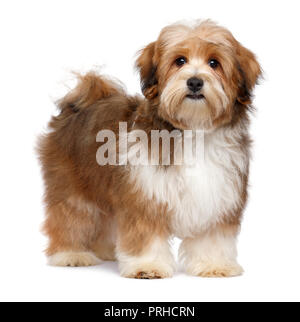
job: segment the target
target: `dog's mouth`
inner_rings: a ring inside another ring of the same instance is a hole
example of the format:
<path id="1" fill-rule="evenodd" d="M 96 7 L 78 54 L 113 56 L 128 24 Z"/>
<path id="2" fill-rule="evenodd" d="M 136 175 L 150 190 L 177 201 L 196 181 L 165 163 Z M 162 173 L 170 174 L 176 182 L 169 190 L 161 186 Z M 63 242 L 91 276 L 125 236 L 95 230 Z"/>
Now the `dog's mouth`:
<path id="1" fill-rule="evenodd" d="M 205 99 L 205 96 L 202 94 L 189 94 L 185 96 L 188 98 L 194 100 L 198 100 Z"/>

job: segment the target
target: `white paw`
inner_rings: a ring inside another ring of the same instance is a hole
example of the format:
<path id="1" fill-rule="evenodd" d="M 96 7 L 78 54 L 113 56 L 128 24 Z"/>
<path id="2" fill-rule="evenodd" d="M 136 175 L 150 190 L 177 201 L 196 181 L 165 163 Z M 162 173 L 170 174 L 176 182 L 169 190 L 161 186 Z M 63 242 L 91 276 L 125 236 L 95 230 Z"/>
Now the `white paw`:
<path id="1" fill-rule="evenodd" d="M 93 266 L 101 264 L 101 260 L 96 257 L 93 253 L 89 252 L 75 252 L 72 251 L 68 252 L 59 252 L 49 257 L 48 260 L 49 265 L 54 266 L 63 266 L 63 267 L 67 266 L 74 267 L 89 266 Z"/>
<path id="2" fill-rule="evenodd" d="M 188 265 L 187 270 L 188 273 L 195 276 L 206 277 L 232 277 L 242 275 L 243 271 L 243 269 L 239 264 L 232 262 L 231 264 L 230 262 L 218 263 L 201 262 L 193 265 Z"/>
<path id="3" fill-rule="evenodd" d="M 149 263 L 139 263 L 141 264 L 133 263 L 126 263 L 125 265 L 121 263 L 119 265 L 121 274 L 123 277 L 140 279 L 160 279 L 172 277 L 174 272 L 174 268 L 168 264 L 151 262 Z"/>
<path id="4" fill-rule="evenodd" d="M 124 277 L 130 278 L 145 279 L 158 279 L 172 277 L 176 267 L 176 265 L 168 243 L 168 241 L 159 239 L 153 240 L 150 246 L 143 251 L 139 256 L 132 256 L 125 253 L 117 249 L 116 253 L 119 265 L 120 274 Z"/>

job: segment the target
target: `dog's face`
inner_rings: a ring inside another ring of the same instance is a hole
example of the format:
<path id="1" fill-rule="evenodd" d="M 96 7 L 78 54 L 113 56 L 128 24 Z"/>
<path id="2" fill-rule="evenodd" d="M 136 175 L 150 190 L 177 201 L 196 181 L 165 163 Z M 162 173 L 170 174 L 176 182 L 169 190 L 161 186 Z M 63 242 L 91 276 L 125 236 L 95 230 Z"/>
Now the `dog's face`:
<path id="1" fill-rule="evenodd" d="M 158 114 L 174 126 L 181 129 L 212 129 L 230 122 L 233 118 L 235 113 L 241 113 L 237 109 L 246 108 L 251 102 L 251 92 L 261 72 L 260 67 L 252 53 L 237 42 L 229 31 L 209 21 L 205 21 L 192 28 L 185 25 L 172 25 L 163 29 L 157 41 L 150 44 L 142 51 L 137 61 L 137 66 L 140 71 L 142 87 L 143 92 L 148 100 L 159 100 Z"/>

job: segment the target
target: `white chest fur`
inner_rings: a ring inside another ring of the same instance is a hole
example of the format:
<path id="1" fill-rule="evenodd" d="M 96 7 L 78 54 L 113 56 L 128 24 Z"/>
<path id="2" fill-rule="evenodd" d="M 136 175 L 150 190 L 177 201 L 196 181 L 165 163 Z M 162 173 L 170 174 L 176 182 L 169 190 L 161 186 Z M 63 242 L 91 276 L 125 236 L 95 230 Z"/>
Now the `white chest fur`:
<path id="1" fill-rule="evenodd" d="M 144 166 L 131 168 L 131 173 L 137 187 L 141 189 L 147 198 L 154 199 L 160 203 L 166 203 L 171 211 L 172 215 L 172 221 L 173 233 L 180 238 L 190 237 L 200 232 L 208 226 L 217 222 L 226 215 L 226 213 L 234 211 L 239 205 L 242 186 L 241 173 L 246 173 L 248 166 L 248 159 L 247 155 L 238 142 L 239 132 L 235 130 L 225 130 L 221 129 L 216 132 L 205 135 L 203 143 L 204 145 L 204 157 L 198 161 L 197 165 L 191 167 L 185 166 L 170 167 L 165 170 L 156 166 Z"/>

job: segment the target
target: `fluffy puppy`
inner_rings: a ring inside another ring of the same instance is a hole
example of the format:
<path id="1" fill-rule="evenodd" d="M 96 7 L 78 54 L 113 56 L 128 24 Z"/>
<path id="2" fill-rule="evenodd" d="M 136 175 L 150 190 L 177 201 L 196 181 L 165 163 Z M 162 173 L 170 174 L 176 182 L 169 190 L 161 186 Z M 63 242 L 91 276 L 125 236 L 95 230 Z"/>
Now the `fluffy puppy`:
<path id="1" fill-rule="evenodd" d="M 236 239 L 247 198 L 250 141 L 248 131 L 251 94 L 262 71 L 253 53 L 241 45 L 229 31 L 210 21 L 202 21 L 190 26 L 179 24 L 170 25 L 162 30 L 157 40 L 151 43 L 140 52 L 136 64 L 140 74 L 142 90 L 145 98 L 127 96 L 124 90 L 115 82 L 92 72 L 80 77 L 77 87 L 58 103 L 60 114 L 51 120 L 49 133 L 40 139 L 39 151 L 46 188 L 46 219 L 43 230 L 49 238 L 47 253 L 50 264 L 61 266 L 84 266 L 97 264 L 102 260 L 118 260 L 121 276 L 136 278 L 163 278 L 173 276 L 175 264 L 168 242 L 172 236 L 181 237 L 180 258 L 188 274 L 206 277 L 234 276 L 242 273 L 242 269 L 237 262 Z M 139 142 L 140 151 L 150 150 L 151 132 L 176 131 L 177 135 L 189 129 L 194 137 L 199 130 L 203 134 L 201 142 L 196 146 L 205 154 L 194 165 L 188 165 L 183 161 L 175 164 L 174 157 L 178 150 L 173 142 L 167 156 L 169 164 L 164 163 L 162 144 L 159 140 L 158 164 L 131 164 L 123 159 L 129 155 L 117 148 L 112 157 L 123 161 L 119 164 L 99 164 L 97 154 L 104 143 L 107 148 L 122 141 L 119 125 L 122 121 L 127 126 L 128 134 L 125 138 L 129 140 L 134 130 L 146 133 L 147 144 Z M 97 139 L 100 130 L 115 134 L 115 140 L 99 143 Z"/>

